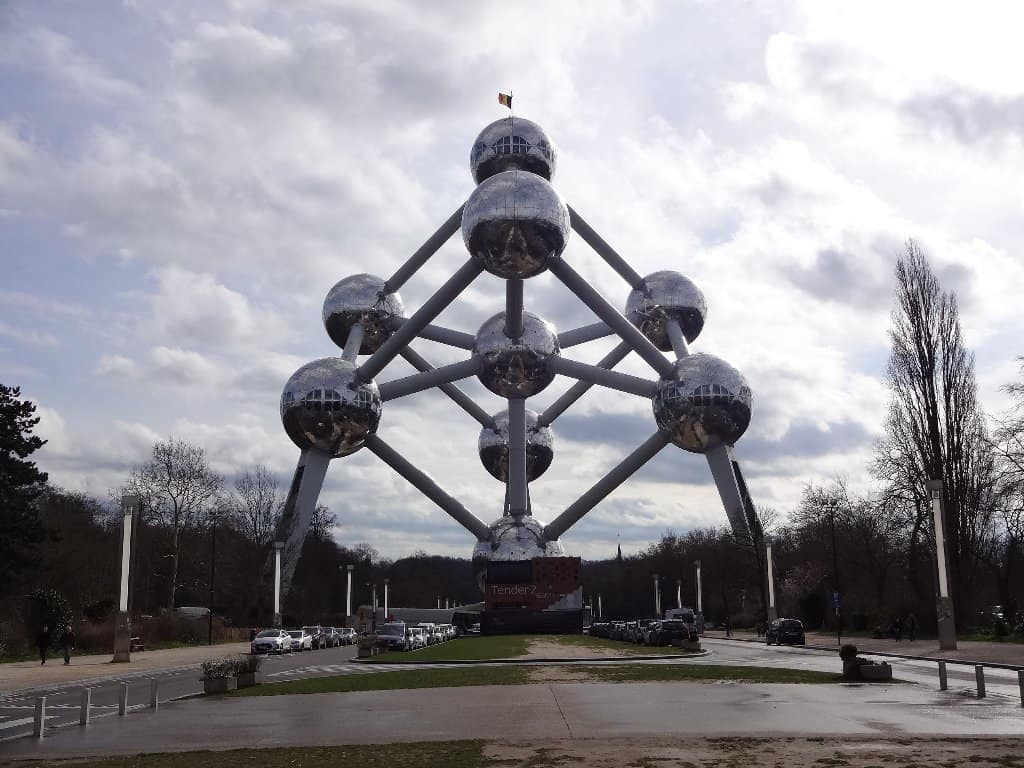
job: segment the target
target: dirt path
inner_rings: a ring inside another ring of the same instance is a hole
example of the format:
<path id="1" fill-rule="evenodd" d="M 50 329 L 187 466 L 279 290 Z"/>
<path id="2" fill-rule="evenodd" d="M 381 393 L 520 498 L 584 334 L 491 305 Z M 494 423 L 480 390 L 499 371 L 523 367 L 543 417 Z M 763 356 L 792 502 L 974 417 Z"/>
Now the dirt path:
<path id="1" fill-rule="evenodd" d="M 782 738 L 723 737 L 719 738 L 595 739 L 524 742 L 490 742 L 484 746 L 484 764 L 512 768 L 519 766 L 544 766 L 602 768 L 700 768 L 715 766 L 784 766 L 788 768 L 821 768 L 825 766 L 843 766 L 847 768 L 878 768 L 885 765 L 918 766 L 999 766 L 1024 767 L 1024 739 L 1000 738 L 921 738 L 909 737 L 896 739 L 858 738 Z"/>
<path id="2" fill-rule="evenodd" d="M 606 648 L 598 648 L 581 645 L 560 643 L 556 640 L 550 640 L 542 638 L 530 640 L 527 647 L 527 654 L 518 658 L 529 659 L 560 659 L 601 658 L 618 655 Z"/>

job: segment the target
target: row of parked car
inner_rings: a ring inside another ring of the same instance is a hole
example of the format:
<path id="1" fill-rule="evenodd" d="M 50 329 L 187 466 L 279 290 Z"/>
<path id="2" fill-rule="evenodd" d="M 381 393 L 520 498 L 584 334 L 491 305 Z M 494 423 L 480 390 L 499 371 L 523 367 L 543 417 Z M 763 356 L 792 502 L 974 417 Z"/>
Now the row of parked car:
<path id="1" fill-rule="evenodd" d="M 356 631 L 351 628 L 340 628 L 311 625 L 296 629 L 268 629 L 257 634 L 251 642 L 251 654 L 270 653 L 282 654 L 296 651 L 315 650 L 353 644 L 356 639 Z"/>
<path id="2" fill-rule="evenodd" d="M 424 622 L 414 625 L 399 621 L 379 624 L 376 631 L 377 644 L 389 650 L 411 651 L 437 644 L 455 638 L 457 634 L 456 629 L 453 625 Z"/>
<path id="3" fill-rule="evenodd" d="M 674 641 L 697 641 L 699 636 L 696 624 L 681 618 L 659 620 L 655 619 L 640 619 L 629 621 L 600 621 L 591 623 L 589 632 L 592 636 L 599 637 L 642 645 L 657 646 L 671 645 Z"/>

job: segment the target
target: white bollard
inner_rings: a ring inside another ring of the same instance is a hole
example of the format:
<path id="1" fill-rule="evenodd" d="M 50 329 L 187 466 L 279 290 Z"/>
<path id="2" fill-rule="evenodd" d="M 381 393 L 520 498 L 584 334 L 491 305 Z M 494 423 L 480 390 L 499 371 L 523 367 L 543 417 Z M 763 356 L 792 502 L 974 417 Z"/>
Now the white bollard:
<path id="1" fill-rule="evenodd" d="M 1018 679 L 1019 687 L 1021 702 L 1021 706 L 1024 707 L 1024 669 L 1018 671 Z"/>
<path id="2" fill-rule="evenodd" d="M 158 709 L 159 704 L 158 693 L 158 682 L 157 678 L 151 678 L 150 683 L 150 700 L 149 704 L 150 708 L 154 710 Z"/>
<path id="3" fill-rule="evenodd" d="M 947 690 L 948 688 L 947 672 L 946 661 L 939 661 L 938 664 L 940 690 Z"/>
<path id="4" fill-rule="evenodd" d="M 977 698 L 984 698 L 986 694 L 984 668 L 982 665 L 976 665 L 975 667 L 977 690 Z"/>
<path id="5" fill-rule="evenodd" d="M 38 738 L 43 738 L 45 734 L 46 704 L 46 696 L 40 696 L 36 698 L 34 719 L 33 726 L 33 735 Z"/>
<path id="6" fill-rule="evenodd" d="M 125 716 L 128 708 L 128 683 L 122 682 L 120 688 L 118 708 L 118 714 L 121 716 Z"/>
<path id="7" fill-rule="evenodd" d="M 83 688 L 81 692 L 80 705 L 80 713 L 79 722 L 81 726 L 85 726 L 89 725 L 91 705 L 91 688 Z"/>

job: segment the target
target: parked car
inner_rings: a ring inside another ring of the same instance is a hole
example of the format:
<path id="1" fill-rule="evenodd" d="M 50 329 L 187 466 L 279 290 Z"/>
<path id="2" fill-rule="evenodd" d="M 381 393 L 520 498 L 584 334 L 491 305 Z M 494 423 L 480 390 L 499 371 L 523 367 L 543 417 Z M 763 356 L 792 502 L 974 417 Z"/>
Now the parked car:
<path id="1" fill-rule="evenodd" d="M 670 619 L 653 623 L 648 626 L 647 645 L 658 646 L 670 645 L 673 641 L 694 640 L 698 639 L 695 626 L 680 619 Z"/>
<path id="2" fill-rule="evenodd" d="M 590 634 L 595 637 L 608 638 L 609 634 L 610 626 L 609 622 L 603 621 L 592 622 L 590 629 Z"/>
<path id="3" fill-rule="evenodd" d="M 639 642 L 639 636 L 638 632 L 639 626 L 637 621 L 629 621 L 625 623 L 625 627 L 623 631 L 623 640 L 626 642 L 635 643 Z"/>
<path id="4" fill-rule="evenodd" d="M 340 637 L 338 631 L 333 627 L 323 627 L 323 647 L 330 648 L 338 647 L 340 644 Z"/>
<path id="5" fill-rule="evenodd" d="M 313 650 L 313 636 L 304 628 L 297 630 L 293 630 L 287 631 L 291 638 L 291 651 Z"/>
<path id="6" fill-rule="evenodd" d="M 417 626 L 423 629 L 426 635 L 427 645 L 433 645 L 441 641 L 439 634 L 435 629 L 436 625 L 431 622 L 420 622 Z"/>
<path id="7" fill-rule="evenodd" d="M 805 645 L 805 631 L 801 620 L 781 618 L 772 621 L 766 630 L 765 639 L 767 645 L 777 644 L 779 645 L 786 644 Z"/>
<path id="8" fill-rule="evenodd" d="M 312 645 L 313 649 L 320 649 L 323 645 L 323 628 L 318 625 L 313 626 L 306 626 L 301 628 L 310 635 L 312 639 Z"/>
<path id="9" fill-rule="evenodd" d="M 282 629 L 276 630 L 265 630 L 259 633 L 251 643 L 251 654 L 270 653 L 282 654 L 291 652 L 291 637 L 288 632 Z"/>
<path id="10" fill-rule="evenodd" d="M 652 619 L 638 619 L 637 639 L 634 641 L 639 644 L 644 644 L 646 640 L 646 636 L 649 625 L 655 620 Z"/>
<path id="11" fill-rule="evenodd" d="M 621 641 L 624 639 L 625 627 L 625 622 L 618 621 L 620 622 L 613 622 L 609 635 L 610 639 Z"/>
<path id="12" fill-rule="evenodd" d="M 357 636 L 356 629 L 347 627 L 338 629 L 339 635 L 339 643 L 342 645 L 352 645 L 356 640 Z"/>
<path id="13" fill-rule="evenodd" d="M 410 645 L 412 650 L 414 650 L 427 647 L 427 639 L 425 631 L 420 627 L 417 626 L 409 628 L 410 636 Z"/>
<path id="14" fill-rule="evenodd" d="M 391 650 L 407 651 L 411 649 L 411 635 L 405 622 L 387 622 L 377 626 L 377 644 Z"/>

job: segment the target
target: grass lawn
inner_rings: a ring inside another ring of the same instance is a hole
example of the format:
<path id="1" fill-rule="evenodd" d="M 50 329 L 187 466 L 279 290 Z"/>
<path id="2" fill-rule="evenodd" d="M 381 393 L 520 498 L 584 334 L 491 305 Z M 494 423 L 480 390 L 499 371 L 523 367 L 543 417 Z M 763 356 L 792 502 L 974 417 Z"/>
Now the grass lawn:
<path id="1" fill-rule="evenodd" d="M 462 768 L 476 768 L 493 763 L 483 761 L 483 741 L 449 741 L 396 744 L 323 747 L 301 747 L 151 754 L 79 760 L 70 763 L 76 768 L 202 768 L 206 766 L 222 768 L 294 768 L 320 766 L 357 766 L 361 768 L 423 768 L 427 766 L 458 766 Z M 0 766 L 45 767 L 70 765 L 65 761 L 12 761 L 0 760 Z"/>
<path id="2" fill-rule="evenodd" d="M 227 696 L 263 696 L 469 686 L 492 685 L 519 685 L 534 682 L 534 675 L 543 675 L 547 681 L 598 682 L 705 681 L 724 680 L 764 683 L 833 683 L 841 681 L 839 674 L 777 668 L 709 665 L 551 665 L 479 666 L 436 669 L 414 669 L 374 673 L 369 672 L 338 676 L 313 678 L 254 686 L 227 694 Z"/>
<path id="3" fill-rule="evenodd" d="M 688 655 L 692 653 L 675 646 L 645 646 L 586 635 L 560 635 L 558 636 L 546 636 L 542 638 L 545 642 L 552 642 L 565 647 L 576 647 L 607 652 L 607 656 L 643 656 Z"/>

